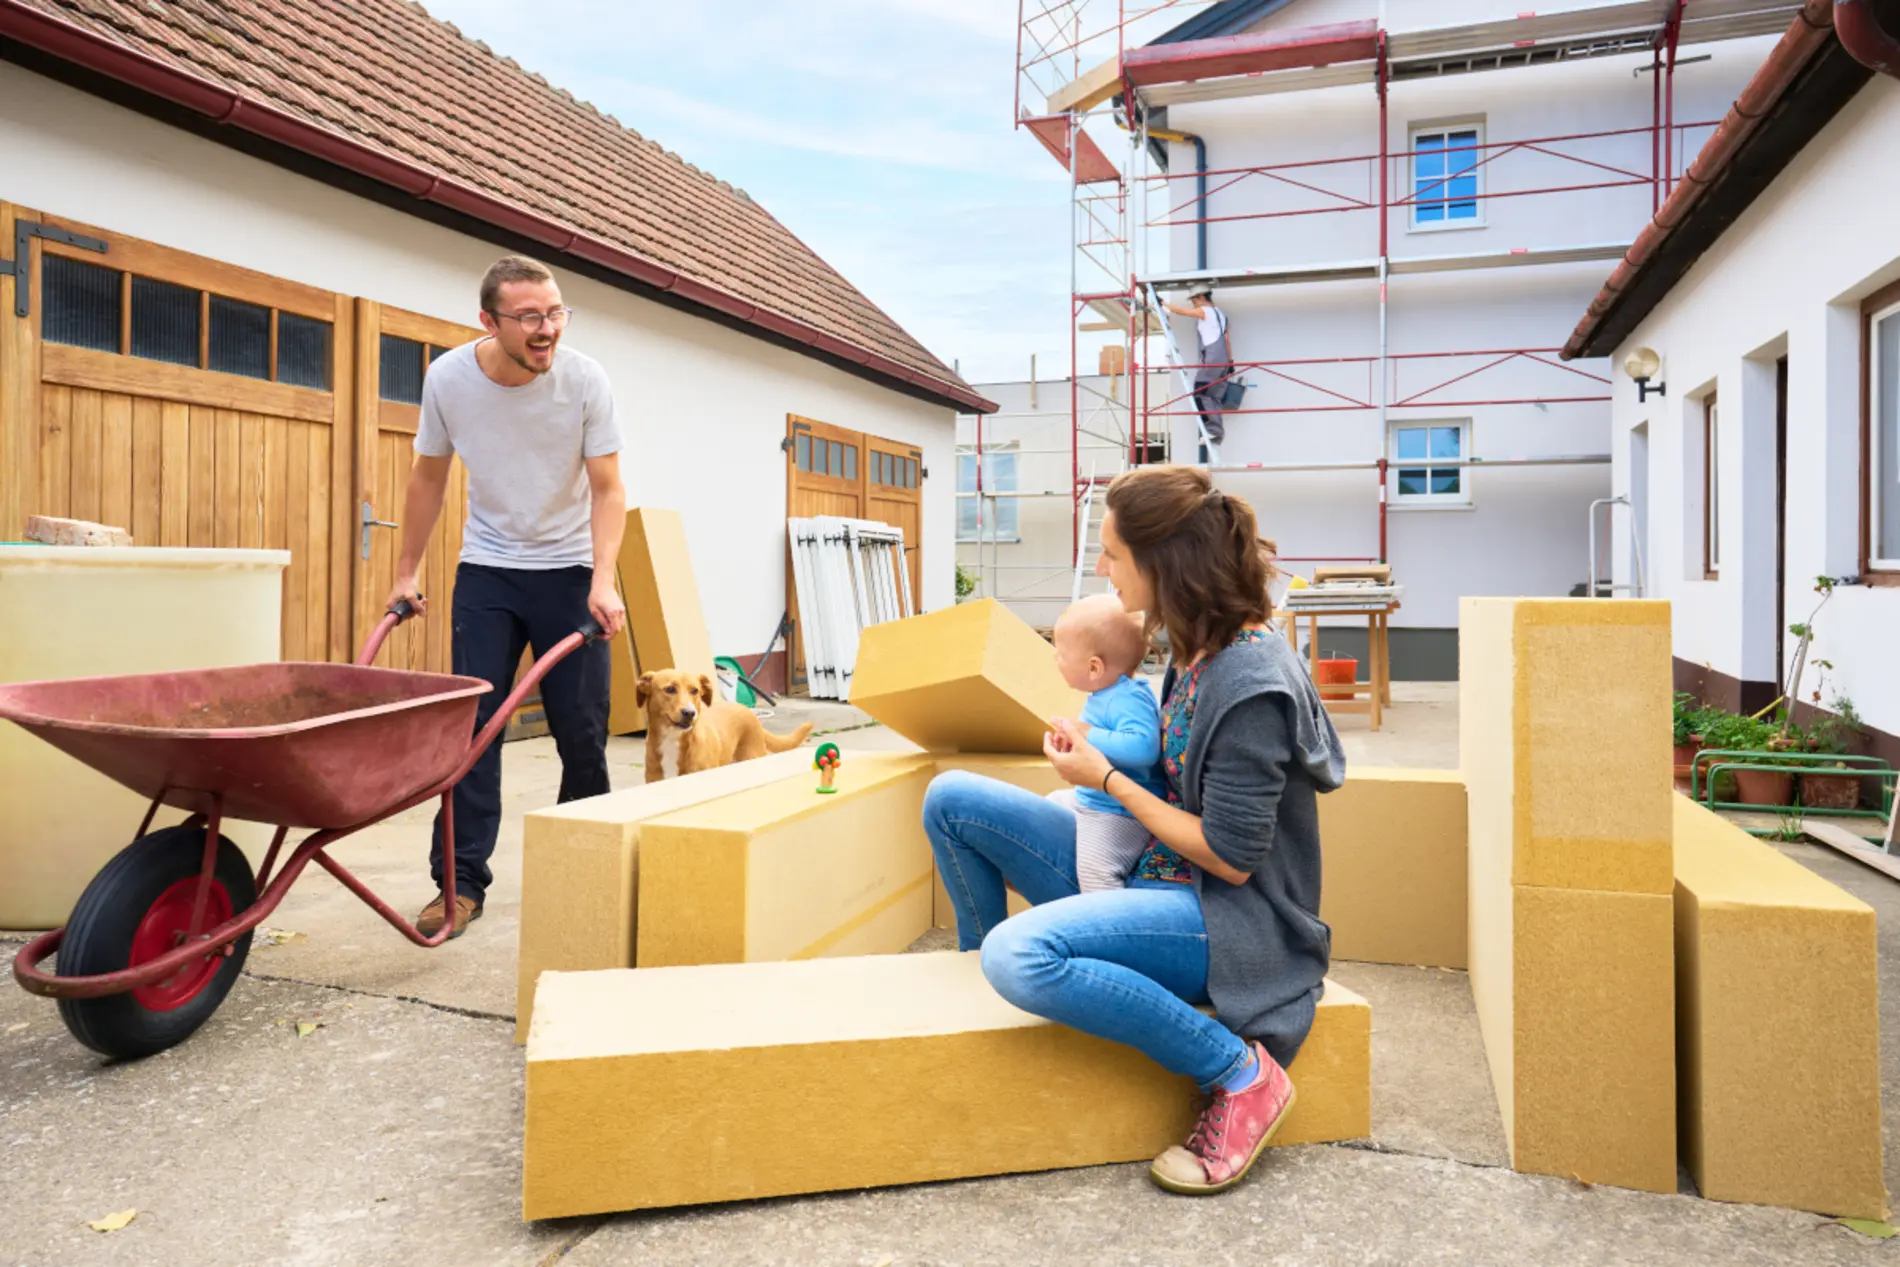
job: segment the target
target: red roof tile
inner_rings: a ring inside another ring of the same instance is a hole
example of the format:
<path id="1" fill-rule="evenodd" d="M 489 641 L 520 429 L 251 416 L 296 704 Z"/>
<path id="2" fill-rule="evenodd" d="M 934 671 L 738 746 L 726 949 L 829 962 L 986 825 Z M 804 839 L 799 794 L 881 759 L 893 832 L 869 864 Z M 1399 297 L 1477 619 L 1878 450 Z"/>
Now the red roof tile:
<path id="1" fill-rule="evenodd" d="M 110 74 L 144 80 L 155 66 L 177 100 L 190 94 L 189 76 L 243 100 L 223 106 L 232 122 L 301 148 L 336 137 L 347 153 L 397 160 L 391 171 L 438 175 L 475 195 L 456 205 L 499 203 L 485 218 L 519 230 L 527 212 L 540 239 L 703 304 L 968 409 L 995 409 L 752 199 L 404 0 L 301 0 L 295 4 L 242 0 L 0 0 L 0 32 Z M 133 76 L 111 55 L 121 49 L 134 53 L 141 73 Z M 426 198 L 435 187 L 424 179 L 414 188 L 386 179 Z"/>

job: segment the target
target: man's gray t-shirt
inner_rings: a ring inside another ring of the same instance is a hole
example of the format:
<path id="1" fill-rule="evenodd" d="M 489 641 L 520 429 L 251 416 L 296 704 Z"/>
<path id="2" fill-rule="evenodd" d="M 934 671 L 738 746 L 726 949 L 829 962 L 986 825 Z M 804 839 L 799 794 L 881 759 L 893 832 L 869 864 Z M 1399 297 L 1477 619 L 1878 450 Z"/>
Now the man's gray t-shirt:
<path id="1" fill-rule="evenodd" d="M 618 453 L 622 447 L 607 376 L 596 361 L 579 352 L 558 347 L 552 368 L 525 386 L 506 387 L 494 382 L 479 366 L 473 342 L 442 355 L 429 366 L 424 385 L 415 451 L 430 457 L 461 456 L 468 473 L 469 512 L 460 561 L 502 568 L 544 570 L 592 564 L 591 496 L 583 459 Z"/>

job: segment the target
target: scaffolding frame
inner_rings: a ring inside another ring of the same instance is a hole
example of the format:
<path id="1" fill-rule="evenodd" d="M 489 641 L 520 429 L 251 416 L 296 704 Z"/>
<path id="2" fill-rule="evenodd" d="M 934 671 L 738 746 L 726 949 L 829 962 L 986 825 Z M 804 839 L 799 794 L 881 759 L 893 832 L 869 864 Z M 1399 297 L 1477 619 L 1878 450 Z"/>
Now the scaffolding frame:
<path id="1" fill-rule="evenodd" d="M 1219 370 L 1216 384 L 1251 372 L 1313 394 L 1326 403 L 1221 410 L 1238 415 L 1374 410 L 1379 418 L 1380 456 L 1351 464 L 1225 464 L 1212 446 L 1203 462 L 1212 473 L 1344 469 L 1376 471 L 1379 561 L 1386 558 L 1391 409 L 1608 402 L 1609 376 L 1556 360 L 1554 348 L 1390 352 L 1390 280 L 1403 274 L 1620 259 L 1627 241 L 1464 255 L 1393 257 L 1389 238 L 1392 214 L 1418 205 L 1464 170 L 1395 198 L 1393 164 L 1408 173 L 1419 151 L 1390 149 L 1390 89 L 1409 80 L 1649 52 L 1653 106 L 1650 126 L 1486 142 L 1450 151 L 1472 153 L 1477 171 L 1524 153 L 1595 169 L 1593 182 L 1476 193 L 1483 200 L 1649 186 L 1653 215 L 1690 162 L 1689 134 L 1717 124 L 1674 120 L 1674 75 L 1680 46 L 1782 32 L 1802 6 L 1790 0 L 1632 0 L 1432 29 L 1389 32 L 1380 21 L 1150 44 L 1156 20 L 1179 22 L 1212 6 L 1213 0 L 1019 0 L 1014 120 L 1067 168 L 1070 179 L 1070 474 L 1077 580 L 1089 558 L 1083 507 L 1118 472 L 1081 471 L 1084 404 L 1082 334 L 1118 331 L 1129 392 L 1116 411 L 1124 470 L 1152 454 L 1152 425 L 1159 422 L 1165 460 L 1171 460 L 1172 418 L 1198 414 L 1190 390 L 1152 392 L 1152 375 L 1174 372 L 1185 389 L 1202 370 Z M 1167 314 L 1150 310 L 1142 290 L 1176 291 L 1195 285 L 1301 284 L 1354 279 L 1377 281 L 1378 347 L 1371 355 L 1159 365 L 1149 348 Z M 1182 136 L 1151 125 L 1156 111 L 1172 104 L 1311 90 L 1348 84 L 1372 87 L 1379 133 L 1378 153 L 1184 173 L 1151 171 L 1152 143 Z M 1377 256 L 1279 266 L 1160 271 L 1148 267 L 1151 237 L 1174 228 L 1218 222 L 1362 211 L 1378 214 Z M 1436 394 L 1494 369 L 1529 360 L 1588 381 L 1565 394 L 1449 399 Z M 1207 197 L 1247 180 L 1265 180 L 1329 200 L 1330 205 L 1216 217 L 1206 215 Z M 1593 160 L 1562 147 L 1650 133 L 1650 170 Z M 1311 382 L 1307 366 L 1365 366 L 1367 390 L 1355 394 Z M 1378 177 L 1360 197 L 1306 179 L 1347 165 L 1368 166 Z M 1396 378 L 1404 367 L 1448 362 L 1451 376 L 1406 394 Z M 1118 167 L 1087 131 L 1093 122 L 1109 123 L 1125 137 L 1127 160 Z M 985 513 L 982 418 L 976 418 L 976 491 L 980 540 Z M 1180 202 L 1172 192 L 1180 180 L 1196 181 L 1196 195 Z M 1534 461 L 1470 459 L 1469 466 L 1529 465 Z M 1564 460 L 1608 463 L 1607 454 Z M 1150 214 L 1157 189 L 1163 210 Z"/>

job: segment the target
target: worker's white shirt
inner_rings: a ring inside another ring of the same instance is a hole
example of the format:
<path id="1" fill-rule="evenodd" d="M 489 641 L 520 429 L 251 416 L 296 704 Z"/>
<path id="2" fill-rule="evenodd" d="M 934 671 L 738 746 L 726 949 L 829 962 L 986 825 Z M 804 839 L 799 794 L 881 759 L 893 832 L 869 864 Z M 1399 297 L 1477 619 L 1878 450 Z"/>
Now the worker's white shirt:
<path id="1" fill-rule="evenodd" d="M 1210 305 L 1197 320 L 1197 327 L 1199 342 L 1202 348 L 1210 348 L 1218 344 L 1222 336 L 1225 324 L 1225 317 L 1217 308 Z"/>

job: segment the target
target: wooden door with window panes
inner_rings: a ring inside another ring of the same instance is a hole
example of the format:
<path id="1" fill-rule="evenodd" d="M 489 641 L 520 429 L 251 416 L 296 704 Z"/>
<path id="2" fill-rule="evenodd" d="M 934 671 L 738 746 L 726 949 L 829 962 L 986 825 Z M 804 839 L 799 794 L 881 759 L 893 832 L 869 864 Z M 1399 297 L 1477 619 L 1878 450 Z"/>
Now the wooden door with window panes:
<path id="1" fill-rule="evenodd" d="M 921 450 L 914 446 L 894 443 L 866 435 L 867 467 L 866 493 L 867 507 L 866 518 L 897 526 L 903 530 L 913 609 L 921 611 L 921 484 L 923 473 Z"/>
<path id="2" fill-rule="evenodd" d="M 914 608 L 921 611 L 921 453 L 916 447 L 790 414 L 787 427 L 787 518 L 834 516 L 871 520 L 898 526 L 904 532 Z M 789 540 L 786 574 L 787 610 L 795 624 L 788 658 L 791 682 L 801 682 L 804 674 L 795 579 L 789 562 Z"/>
<path id="3" fill-rule="evenodd" d="M 824 516 L 864 518 L 863 437 L 860 433 L 790 414 L 787 426 L 787 519 Z M 802 626 L 788 534 L 785 571 L 786 609 L 793 624 L 787 652 L 788 681 L 795 685 L 805 680 L 805 666 L 800 633 Z"/>
<path id="4" fill-rule="evenodd" d="M 356 301 L 357 434 L 360 450 L 353 545 L 359 560 L 356 633 L 359 643 L 382 617 L 395 577 L 407 483 L 414 460 L 424 377 L 430 362 L 457 346 L 483 337 L 483 331 L 360 299 Z M 387 641 L 377 663 L 390 667 L 447 673 L 453 668 L 450 647 L 452 595 L 467 513 L 467 475 L 460 459 L 455 459 L 441 515 L 430 537 L 418 575 L 418 587 L 429 600 L 429 616 L 403 624 Z"/>
<path id="5" fill-rule="evenodd" d="M 339 372 L 339 351 L 347 352 L 353 316 L 349 300 L 334 293 L 0 202 L 0 253 L 27 248 L 0 282 L 0 539 L 18 538 L 29 514 L 74 517 L 126 528 L 137 546 L 263 548 L 290 551 L 282 604 L 281 653 L 286 660 L 345 660 L 352 654 L 350 525 L 345 512 L 355 453 L 349 375 Z"/>

